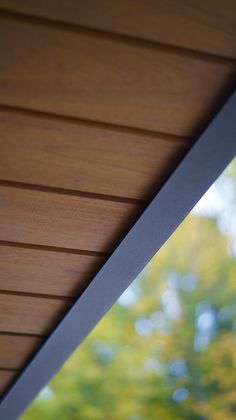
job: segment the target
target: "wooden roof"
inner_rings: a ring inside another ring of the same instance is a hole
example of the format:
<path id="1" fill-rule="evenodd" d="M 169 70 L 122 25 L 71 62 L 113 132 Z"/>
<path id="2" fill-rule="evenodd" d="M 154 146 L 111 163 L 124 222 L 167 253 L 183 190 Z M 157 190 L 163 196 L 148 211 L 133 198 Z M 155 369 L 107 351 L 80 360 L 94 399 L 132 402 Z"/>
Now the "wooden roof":
<path id="1" fill-rule="evenodd" d="M 58 1 L 54 0 L 0 0 L 0 118 L 1 126 L 0 147 L 1 155 L 0 178 L 0 271 L 0 393 L 4 392 L 85 288 L 187 152 L 233 87 L 236 73 L 236 3 L 232 0 L 181 1 L 181 5 L 173 0 L 139 2 L 130 0 L 111 2 L 107 0 Z"/>

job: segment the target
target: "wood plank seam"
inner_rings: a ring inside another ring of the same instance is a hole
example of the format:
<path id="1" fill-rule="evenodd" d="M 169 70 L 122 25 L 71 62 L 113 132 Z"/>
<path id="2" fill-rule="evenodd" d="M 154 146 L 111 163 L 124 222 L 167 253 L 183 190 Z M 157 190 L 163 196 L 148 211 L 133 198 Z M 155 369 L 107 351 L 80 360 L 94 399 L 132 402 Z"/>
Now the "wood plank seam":
<path id="1" fill-rule="evenodd" d="M 41 338 L 45 338 L 48 336 L 45 334 L 29 333 L 13 332 L 8 331 L 4 331 L 0 330 L 0 336 L 4 335 L 4 336 L 6 335 L 18 337 L 24 337 Z"/>
<path id="2" fill-rule="evenodd" d="M 225 92 L 229 93 L 235 80 L 235 64 L 225 62 L 220 64 L 201 60 L 196 57 L 185 57 L 158 50 L 149 50 L 139 45 L 115 43 L 108 39 L 93 37 L 80 33 L 68 32 L 42 25 L 36 25 L 24 20 L 8 18 L 4 15 L 1 19 L 1 50 L 4 57 L 1 75 L 3 85 L 0 102 L 9 105 L 26 107 L 93 120 L 126 126 L 130 126 L 153 131 L 173 133 L 174 135 L 196 137 L 214 114 L 217 100 L 222 101 L 225 97 Z M 58 62 L 63 69 L 63 78 L 56 70 Z M 82 70 L 81 63 L 87 70 L 78 73 L 78 69 Z M 41 65 L 46 60 L 47 66 Z M 20 53 L 22 60 L 18 60 Z M 17 66 L 17 72 L 13 71 Z"/>
<path id="3" fill-rule="evenodd" d="M 184 47 L 176 46 L 165 43 L 145 39 L 129 35 L 115 33 L 99 29 L 92 28 L 72 23 L 65 22 L 40 16 L 36 16 L 28 13 L 10 11 L 0 7 L 0 14 L 3 18 L 5 16 L 12 19 L 15 19 L 51 27 L 51 28 L 55 27 L 64 31 L 77 32 L 94 37 L 109 39 L 115 42 L 142 46 L 148 49 L 156 50 L 157 49 L 165 52 L 170 52 L 177 55 L 198 58 L 209 62 L 226 63 L 236 63 L 236 60 L 233 58 L 220 56 L 216 54 L 199 51 Z"/>
<path id="4" fill-rule="evenodd" d="M 10 188 L 5 186 L 0 186 L 2 205 L 0 208 L 1 212 L 1 239 L 12 242 L 20 242 L 35 243 L 41 245 L 73 248 L 110 253 L 121 239 L 121 235 L 125 234 L 131 225 L 144 210 L 143 206 L 140 206 L 129 203 L 120 203 L 81 197 L 67 196 L 45 192 L 14 188 Z M 14 211 L 17 206 L 17 212 Z M 77 235 L 74 234 L 77 229 Z"/>
<path id="5" fill-rule="evenodd" d="M 211 124 L 190 153 L 183 161 L 167 183 L 129 233 L 109 260 L 74 306 L 38 353 L 37 357 L 33 359 L 6 396 L 1 402 L 0 411 L 5 418 L 16 418 L 28 404 L 71 353 L 106 312 L 150 259 L 153 254 L 160 248 L 194 205 L 198 201 L 235 154 L 235 95 L 233 95 L 217 117 Z M 82 324 L 78 331 L 78 321 L 86 318 L 86 323 Z M 55 348 L 60 350 L 55 359 Z M 46 361 L 47 371 L 42 369 Z M 209 166 L 209 158 L 213 160 Z M 137 249 L 137 243 L 142 244 Z M 228 147 L 224 147 L 227 140 Z M 197 171 L 201 165 L 201 171 Z M 92 301 L 93 305 L 87 304 Z M 178 202 L 178 206 L 174 205 Z M 141 238 L 141 242 L 137 240 Z"/>
<path id="6" fill-rule="evenodd" d="M 40 114 L 27 114 L 0 109 L 0 119 L 2 130 L 0 145 L 2 156 L 0 168 L 0 177 L 2 185 L 17 186 L 29 189 L 33 188 L 66 194 L 128 203 L 147 204 L 154 193 L 168 177 L 170 172 L 175 169 L 180 160 L 192 145 L 193 141 L 187 138 L 164 135 L 149 136 L 139 133 L 122 132 L 105 128 L 83 125 L 75 125 L 68 121 L 62 121 L 40 118 Z"/>
<path id="7" fill-rule="evenodd" d="M 52 193 L 80 197 L 84 197 L 88 198 L 114 202 L 123 203 L 130 203 L 147 206 L 148 205 L 148 201 L 136 198 L 122 197 L 115 196 L 98 193 L 88 192 L 83 191 L 50 186 L 37 184 L 30 184 L 30 183 L 14 181 L 10 180 L 0 179 L 0 185 L 3 186 L 21 189 L 28 190 L 47 192 Z"/>
<path id="8" fill-rule="evenodd" d="M 20 332 L 24 334 L 31 334 L 46 335 L 50 334 L 61 321 L 67 312 L 71 307 L 71 303 L 68 299 L 60 300 L 44 298 L 40 298 L 28 296 L 24 296 L 8 295 L 7 300 L 4 294 L 0 294 L 1 315 L 0 320 L 0 328 L 2 332 L 9 332 L 16 333 Z"/>
<path id="9" fill-rule="evenodd" d="M 65 296 L 53 294 L 44 293 L 46 294 L 40 293 L 26 292 L 16 291 L 12 291 L 8 290 L 0 289 L 0 295 L 7 295 L 21 297 L 19 296 L 30 297 L 35 297 L 41 299 L 54 299 L 56 300 L 69 301 L 72 305 L 75 298 L 69 296 Z M 89 283 L 85 286 L 87 287 Z"/>
<path id="10" fill-rule="evenodd" d="M 0 269 L 1 273 L 0 282 L 0 289 L 2 293 L 9 294 L 25 295 L 42 298 L 46 296 L 50 299 L 52 297 L 59 299 L 69 298 L 73 300 L 84 291 L 91 279 L 102 266 L 106 260 L 103 256 L 80 255 L 76 254 L 60 253 L 52 251 L 22 247 L 9 247 L 2 244 L 0 251 Z"/>
<path id="11" fill-rule="evenodd" d="M 185 136 L 179 136 L 171 133 L 149 130 L 143 128 L 139 128 L 112 123 L 93 120 L 72 116 L 60 114 L 55 112 L 51 112 L 42 110 L 33 109 L 6 104 L 0 103 L 0 111 L 9 113 L 22 115 L 31 116 L 41 119 L 47 119 L 45 120 L 55 121 L 82 126 L 85 126 L 91 128 L 100 128 L 111 132 L 118 132 L 126 134 L 133 134 L 139 136 L 143 136 L 148 137 L 152 139 L 165 139 L 169 141 L 183 142 L 184 139 L 190 144 L 194 142 L 196 138 Z"/>
<path id="12" fill-rule="evenodd" d="M 193 0 L 183 0 L 180 5 L 174 0 L 161 0 L 157 1 L 149 0 L 144 1 L 124 0 L 117 2 L 112 2 L 108 0 L 72 0 L 68 2 L 64 0 L 43 0 L 39 2 L 35 0 L 30 1 L 18 0 L 1 0 L 1 8 L 8 11 L 19 12 L 80 25 L 91 28 L 96 28 L 120 34 L 125 34 L 140 38 L 188 48 L 199 51 L 203 51 L 221 56 L 236 58 L 235 39 L 236 15 L 235 0 L 207 0 L 203 1 Z"/>
<path id="13" fill-rule="evenodd" d="M 108 258 L 110 254 L 111 253 L 108 253 L 96 251 L 83 250 L 70 248 L 66 248 L 54 246 L 50 246 L 30 243 L 17 242 L 0 240 L 0 246 L 16 247 L 19 248 L 32 249 L 46 251 L 50 252 L 65 253 L 77 255 L 91 256 Z"/>

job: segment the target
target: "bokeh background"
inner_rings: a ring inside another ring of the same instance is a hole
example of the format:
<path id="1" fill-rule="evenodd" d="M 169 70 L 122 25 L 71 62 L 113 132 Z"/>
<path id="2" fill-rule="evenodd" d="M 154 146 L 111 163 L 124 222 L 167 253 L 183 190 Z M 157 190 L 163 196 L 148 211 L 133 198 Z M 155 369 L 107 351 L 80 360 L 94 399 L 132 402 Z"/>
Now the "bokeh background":
<path id="1" fill-rule="evenodd" d="M 66 363 L 61 370 L 43 390 L 22 416 L 20 420 L 110 420 L 140 420 L 144 419 L 177 420 L 187 419 L 196 420 L 236 420 L 236 216 L 236 158 L 206 194 L 187 218 L 89 336 Z"/>

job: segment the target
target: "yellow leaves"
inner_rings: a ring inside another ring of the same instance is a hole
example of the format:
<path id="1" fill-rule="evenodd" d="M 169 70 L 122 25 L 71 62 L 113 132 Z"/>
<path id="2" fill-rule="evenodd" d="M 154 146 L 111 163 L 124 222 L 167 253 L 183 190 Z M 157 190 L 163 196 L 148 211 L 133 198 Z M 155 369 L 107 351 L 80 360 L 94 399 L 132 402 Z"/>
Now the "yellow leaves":
<path id="1" fill-rule="evenodd" d="M 216 381 L 221 392 L 227 391 L 231 389 L 236 389 L 236 375 L 233 374 L 233 371 L 236 372 L 236 335 L 229 332 L 227 332 L 218 337 L 210 345 L 207 351 L 204 363 L 209 365 L 209 372 L 205 376 L 205 385 L 209 384 Z"/>

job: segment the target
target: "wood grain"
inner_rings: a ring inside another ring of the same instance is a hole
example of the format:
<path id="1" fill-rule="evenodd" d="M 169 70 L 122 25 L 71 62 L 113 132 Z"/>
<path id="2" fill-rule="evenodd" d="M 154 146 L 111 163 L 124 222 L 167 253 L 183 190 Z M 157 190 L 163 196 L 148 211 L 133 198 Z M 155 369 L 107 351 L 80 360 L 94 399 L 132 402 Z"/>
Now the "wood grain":
<path id="1" fill-rule="evenodd" d="M 236 0 L 181 0 L 181 4 L 175 0 L 147 0 L 143 1 L 129 0 L 112 1 L 108 0 L 40 0 L 1 0 L 0 5 L 6 9 L 21 12 L 72 23 L 146 39 L 214 54 L 236 58 Z"/>
<path id="2" fill-rule="evenodd" d="M 0 376 L 2 368 L 7 369 L 21 369 L 33 354 L 38 347 L 42 343 L 42 339 L 37 337 L 11 335 L 0 333 Z"/>
<path id="3" fill-rule="evenodd" d="M 0 178 L 3 179 L 82 191 L 92 193 L 142 199 L 149 199 L 149 192 L 155 184 L 155 189 L 161 186 L 163 180 L 171 171 L 176 162 L 188 149 L 192 143 L 189 139 L 173 138 L 164 135 L 155 137 L 132 133 L 53 120 L 21 114 L 0 111 L 1 136 L 0 141 Z"/>
<path id="4" fill-rule="evenodd" d="M 0 370 L 0 393 L 1 395 L 10 384 L 13 379 L 15 378 L 18 373 L 17 371 L 10 371 Z"/>
<path id="5" fill-rule="evenodd" d="M 37 334 L 44 335 L 48 334 L 53 327 L 55 327 L 61 318 L 72 303 L 70 300 L 39 298 L 30 296 L 10 295 L 0 293 L 0 332 L 6 332 L 28 334 Z"/>
<path id="6" fill-rule="evenodd" d="M 0 290 L 53 295 L 73 297 L 77 297 L 104 261 L 103 257 L 96 256 L 76 255 L 66 253 L 16 247 L 0 246 Z"/>
<path id="7" fill-rule="evenodd" d="M 120 239 L 134 220 L 136 220 L 137 214 L 142 207 L 134 204 L 115 202 L 67 195 L 2 186 L 0 186 L 0 222 L 1 240 L 43 245 L 102 252 L 110 252 L 116 241 Z"/>
<path id="8" fill-rule="evenodd" d="M 9 18 L 3 15 L 0 20 L 1 29 L 0 46 L 1 65 L 0 80 L 0 103 L 104 122 L 191 137 L 196 136 L 215 111 L 229 87 L 235 80 L 235 64 L 205 60 L 189 55 L 182 55 L 161 49 L 149 48 L 135 43 L 123 42 L 110 38 L 89 34 L 85 32 L 64 30 L 60 27 L 52 27 L 28 21 Z"/>

